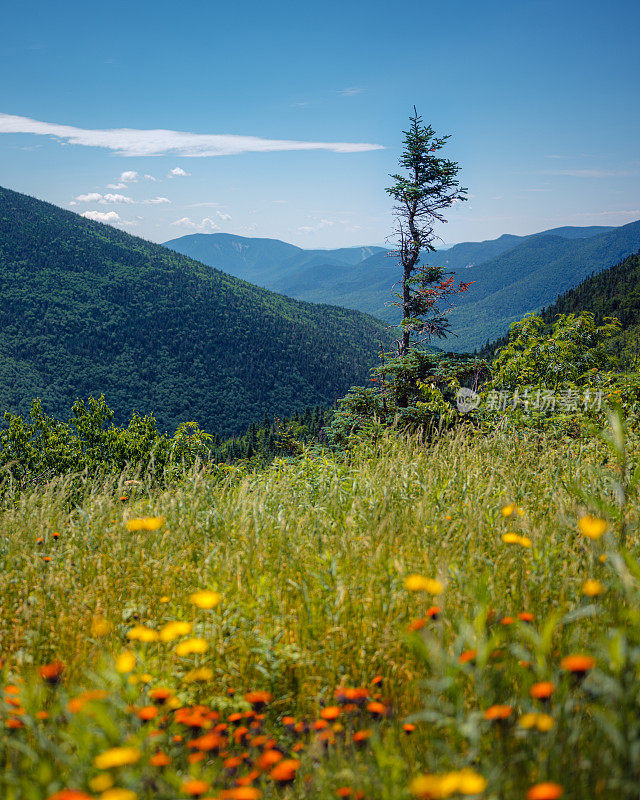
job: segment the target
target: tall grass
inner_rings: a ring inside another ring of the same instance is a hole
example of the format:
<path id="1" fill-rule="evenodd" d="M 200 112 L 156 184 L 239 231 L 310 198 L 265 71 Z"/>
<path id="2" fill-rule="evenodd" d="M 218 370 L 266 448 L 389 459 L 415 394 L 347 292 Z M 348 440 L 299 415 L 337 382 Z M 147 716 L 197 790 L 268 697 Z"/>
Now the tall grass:
<path id="1" fill-rule="evenodd" d="M 615 607 L 635 580 L 613 550 L 608 562 L 597 559 L 606 549 L 580 535 L 575 522 L 590 509 L 572 487 L 583 486 L 599 498 L 611 495 L 607 477 L 609 452 L 598 439 L 560 441 L 509 431 L 484 437 L 462 430 L 429 443 L 395 435 L 361 445 L 350 457 L 307 455 L 254 473 L 194 471 L 162 493 L 118 480 L 89 487 L 78 505 L 69 509 L 64 481 L 13 498 L 0 513 L 0 635 L 7 682 L 23 678 L 29 686 L 35 667 L 58 659 L 65 664 L 64 687 L 88 687 L 106 679 L 111 692 L 121 679 L 111 665 L 122 649 L 134 649 L 147 684 L 180 690 L 185 672 L 199 666 L 214 673 L 205 687 L 182 697 L 220 704 L 228 689 L 264 689 L 273 695 L 268 716 L 276 727 L 282 714 L 315 719 L 340 685 L 367 685 L 380 674 L 382 698 L 390 716 L 366 752 L 355 755 L 341 742 L 303 763 L 310 777 L 281 790 L 260 784 L 266 796 L 332 796 L 341 778 L 347 788 L 361 784 L 367 797 L 407 797 L 412 775 L 488 764 L 478 717 L 469 728 L 468 714 L 501 701 L 516 709 L 518 686 L 532 682 L 518 671 L 517 661 L 532 661 L 541 675 L 551 663 L 551 650 L 588 650 L 620 622 Z M 36 781 L 16 778 L 19 765 L 9 746 L 4 748 L 8 797 L 39 800 L 70 784 L 90 793 L 91 753 L 106 743 L 102 734 L 83 756 L 73 747 Z M 507 760 L 524 758 L 505 740 L 513 734 L 493 726 L 487 740 L 496 744 L 485 797 L 524 797 L 527 786 L 550 770 L 547 762 L 523 764 L 512 774 Z M 157 630 L 175 619 L 189 621 L 210 646 L 205 654 L 179 658 L 169 644 L 130 642 L 126 634 L 137 624 Z M 587 577 L 622 586 L 617 600 L 597 599 L 607 616 L 599 617 L 581 594 Z M 126 780 L 139 797 L 180 797 L 178 766 L 165 790 L 133 773 Z M 440 596 L 408 592 L 403 581 L 412 572 L 437 579 L 446 587 Z M 203 588 L 218 590 L 224 600 L 207 613 L 189 603 L 190 593 Z M 637 502 L 630 497 L 624 510 L 629 554 L 637 553 Z M 129 532 L 126 519 L 160 515 L 167 520 L 158 530 Z M 556 723 L 558 763 L 570 763 L 567 737 L 573 728 L 565 721 Z M 433 604 L 443 607 L 440 618 L 414 634 L 407 627 Z M 27 731 L 9 731 L 4 738 L 24 736 L 34 764 L 53 758 L 41 753 Z M 489 677 L 496 668 L 489 653 L 502 648 L 516 660 L 497 667 L 501 679 Z M 584 785 L 563 780 L 565 797 L 586 797 Z M 573 613 L 577 622 L 566 635 L 557 633 L 558 619 Z M 123 683 L 122 694 L 131 704 L 140 687 L 134 679 Z M 502 541 L 508 531 L 530 540 L 531 548 Z M 457 659 L 464 648 L 475 648 L 479 655 L 463 666 Z M 399 723 L 415 718 L 417 732 L 405 737 Z M 423 797 L 450 796 L 440 793 L 414 785 L 413 793 Z M 514 502 L 523 511 L 505 516 L 503 508 Z M 533 623 L 518 622 L 519 612 L 533 613 Z M 637 442 L 628 441 L 631 460 L 637 459 Z M 503 617 L 517 618 L 514 626 L 496 624 Z M 220 768 L 211 762 L 208 777 Z"/>

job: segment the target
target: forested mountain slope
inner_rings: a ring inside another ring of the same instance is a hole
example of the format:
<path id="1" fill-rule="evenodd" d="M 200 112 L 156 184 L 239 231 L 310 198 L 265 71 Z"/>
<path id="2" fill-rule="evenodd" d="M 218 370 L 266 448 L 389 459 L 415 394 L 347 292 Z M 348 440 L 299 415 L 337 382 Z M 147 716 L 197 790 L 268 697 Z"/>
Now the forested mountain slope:
<path id="1" fill-rule="evenodd" d="M 196 420 L 201 426 L 224 435 L 240 431 L 266 413 L 281 415 L 315 404 L 329 405 L 353 384 L 364 383 L 388 332 L 380 322 L 355 311 L 299 302 L 256 287 L 162 247 L 24 195 L 0 187 L 0 409 L 26 411 L 33 397 L 41 397 L 46 411 L 66 419 L 73 399 L 103 393 L 121 422 L 133 411 L 155 414 L 161 426 L 171 432 L 181 420 Z"/>
<path id="2" fill-rule="evenodd" d="M 640 246 L 640 225 L 619 228 L 599 226 L 557 228 L 526 236 L 504 235 L 494 240 L 460 243 L 447 250 L 425 255 L 424 264 L 441 265 L 463 282 L 474 281 L 468 293 L 459 298 L 451 315 L 454 334 L 443 346 L 460 351 L 471 350 L 505 332 L 512 321 L 541 308 L 590 273 L 614 263 Z M 245 238 L 227 234 L 193 234 L 165 243 L 170 247 L 197 257 L 204 262 L 286 295 L 312 302 L 326 302 L 363 311 L 393 324 L 399 322 L 399 310 L 393 303 L 393 286 L 399 278 L 399 270 L 395 259 L 383 248 L 348 248 L 340 250 L 307 251 L 278 240 Z"/>

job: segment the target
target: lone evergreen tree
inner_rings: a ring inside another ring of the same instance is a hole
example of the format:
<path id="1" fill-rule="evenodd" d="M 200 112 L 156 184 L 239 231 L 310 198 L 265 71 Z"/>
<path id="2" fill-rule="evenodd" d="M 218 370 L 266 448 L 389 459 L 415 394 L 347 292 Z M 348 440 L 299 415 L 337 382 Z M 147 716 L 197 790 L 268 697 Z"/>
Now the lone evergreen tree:
<path id="1" fill-rule="evenodd" d="M 402 309 L 402 332 L 397 346 L 398 356 L 402 358 L 408 354 L 413 344 L 444 337 L 450 332 L 450 325 L 445 311 L 439 307 L 440 301 L 467 289 L 470 284 L 454 285 L 452 274 L 447 274 L 442 267 L 421 265 L 421 257 L 424 252 L 435 252 L 437 236 L 434 231 L 434 224 L 447 221 L 442 213 L 457 200 L 466 200 L 466 189 L 460 187 L 457 178 L 459 167 L 457 163 L 437 155 L 450 137 L 438 137 L 430 125 L 425 126 L 414 105 L 409 129 L 404 132 L 404 147 L 399 163 L 405 174 L 391 174 L 394 184 L 386 190 L 396 202 L 394 212 L 396 227 L 391 239 L 402 270 L 401 289 L 398 295 Z"/>

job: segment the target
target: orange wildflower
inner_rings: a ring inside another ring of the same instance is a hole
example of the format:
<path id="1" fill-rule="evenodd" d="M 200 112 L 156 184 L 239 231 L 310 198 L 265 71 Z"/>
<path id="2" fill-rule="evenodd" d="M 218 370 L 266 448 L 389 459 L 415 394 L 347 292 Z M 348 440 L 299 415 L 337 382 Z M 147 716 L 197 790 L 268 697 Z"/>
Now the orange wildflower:
<path id="1" fill-rule="evenodd" d="M 568 656 L 562 659 L 560 665 L 563 670 L 578 675 L 583 675 L 595 666 L 595 659 L 590 656 L 580 654 Z"/>
<path id="2" fill-rule="evenodd" d="M 49 684 L 54 685 L 58 684 L 62 677 L 65 667 L 65 666 L 60 660 L 54 660 L 54 661 L 39 668 L 40 677 Z"/>
<path id="3" fill-rule="evenodd" d="M 512 708 L 508 705 L 493 705 L 484 712 L 484 718 L 489 721 L 505 721 L 512 713 Z"/>
<path id="4" fill-rule="evenodd" d="M 535 699 L 539 699 L 544 700 L 549 699 L 555 690 L 555 687 L 553 683 L 549 681 L 544 681 L 542 682 L 538 682 L 533 684 L 530 689 L 530 696 Z"/>
<path id="5" fill-rule="evenodd" d="M 563 795 L 564 791 L 561 785 L 551 782 L 544 782 L 531 787 L 528 791 L 526 796 L 527 800 L 557 800 Z"/>
<path id="6" fill-rule="evenodd" d="M 210 785 L 206 781 L 195 779 L 184 781 L 180 789 L 183 793 L 193 797 L 198 797 L 208 790 Z"/>
<path id="7" fill-rule="evenodd" d="M 286 759 L 279 762 L 269 773 L 271 778 L 278 783 L 282 784 L 291 783 L 295 778 L 296 773 L 301 765 L 301 761 L 294 759 Z"/>

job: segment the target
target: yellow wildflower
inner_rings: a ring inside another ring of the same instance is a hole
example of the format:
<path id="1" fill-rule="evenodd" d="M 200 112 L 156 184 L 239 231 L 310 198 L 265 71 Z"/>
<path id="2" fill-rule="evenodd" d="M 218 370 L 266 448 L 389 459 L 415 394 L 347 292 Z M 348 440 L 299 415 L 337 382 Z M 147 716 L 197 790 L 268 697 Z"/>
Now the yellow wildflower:
<path id="1" fill-rule="evenodd" d="M 582 588 L 582 592 L 585 596 L 590 597 L 595 597 L 605 592 L 605 588 L 600 581 L 593 579 L 587 579 L 583 584 Z"/>
<path id="2" fill-rule="evenodd" d="M 191 623 L 180 621 L 174 621 L 166 624 L 160 631 L 159 637 L 162 642 L 169 642 L 182 636 L 191 633 L 192 627 Z"/>
<path id="3" fill-rule="evenodd" d="M 111 624 L 102 614 L 98 614 L 93 617 L 91 627 L 91 632 L 92 636 L 98 638 L 106 635 L 113 629 Z"/>
<path id="4" fill-rule="evenodd" d="M 141 753 L 139 749 L 132 747 L 115 747 L 105 751 L 94 758 L 94 765 L 99 769 L 108 769 L 137 763 L 141 757 Z"/>
<path id="5" fill-rule="evenodd" d="M 202 667 L 204 668 L 195 669 L 189 672 L 184 676 L 183 680 L 188 683 L 191 682 L 208 681 L 212 680 L 213 676 L 213 672 L 211 669 Z"/>
<path id="6" fill-rule="evenodd" d="M 175 653 L 179 656 L 185 656 L 193 654 L 201 654 L 207 651 L 208 647 L 208 643 L 204 639 L 194 638 L 182 642 L 176 646 Z"/>
<path id="7" fill-rule="evenodd" d="M 137 795 L 133 790 L 115 787 L 107 790 L 102 793 L 99 800 L 136 800 Z"/>
<path id="8" fill-rule="evenodd" d="M 160 528 L 165 523 L 166 519 L 163 515 L 156 517 L 148 517 L 132 519 L 125 522 L 125 526 L 129 532 L 142 531 L 154 531 Z"/>
<path id="9" fill-rule="evenodd" d="M 589 515 L 585 515 L 578 520 L 578 526 L 580 530 L 584 535 L 593 540 L 599 539 L 605 532 L 607 528 L 607 522 L 600 518 Z"/>
<path id="10" fill-rule="evenodd" d="M 102 773 L 97 776 L 89 780 L 89 786 L 93 792 L 102 792 L 112 787 L 114 781 L 112 776 L 108 773 Z"/>
<path id="11" fill-rule="evenodd" d="M 130 651 L 123 651 L 117 658 L 115 664 L 116 670 L 120 673 L 124 673 L 131 672 L 135 667 L 136 661 L 136 657 L 134 653 Z"/>
<path id="12" fill-rule="evenodd" d="M 190 595 L 190 602 L 202 609 L 211 609 L 219 605 L 223 597 L 217 592 L 209 590 L 201 590 Z"/>
<path id="13" fill-rule="evenodd" d="M 158 633 L 154 630 L 142 625 L 137 625 L 127 633 L 127 637 L 131 640 L 137 640 L 143 642 L 152 642 L 158 640 Z"/>
<path id="14" fill-rule="evenodd" d="M 417 574 L 412 574 L 407 576 L 404 582 L 405 588 L 410 592 L 425 591 L 435 595 L 440 595 L 444 590 L 444 586 L 440 581 Z"/>

